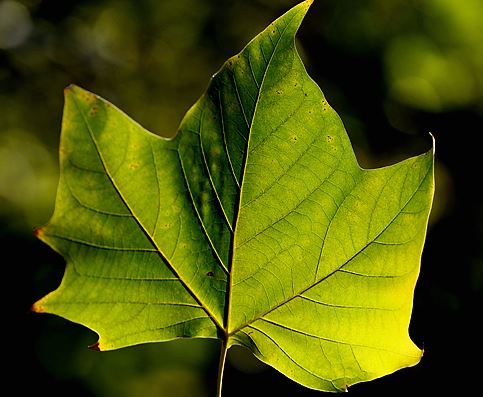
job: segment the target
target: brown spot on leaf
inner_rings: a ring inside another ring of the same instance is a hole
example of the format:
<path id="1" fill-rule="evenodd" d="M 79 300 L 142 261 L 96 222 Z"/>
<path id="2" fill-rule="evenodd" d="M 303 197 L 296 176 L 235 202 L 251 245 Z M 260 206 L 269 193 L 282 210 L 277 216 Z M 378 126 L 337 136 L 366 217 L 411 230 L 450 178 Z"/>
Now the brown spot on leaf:
<path id="1" fill-rule="evenodd" d="M 209 277 L 214 277 L 214 272 L 212 271 L 208 271 L 206 275 Z"/>
<path id="2" fill-rule="evenodd" d="M 334 139 L 331 135 L 327 135 L 327 136 L 326 138 L 328 143 L 332 143 Z"/>
<path id="3" fill-rule="evenodd" d="M 140 167 L 140 163 L 137 161 L 135 161 L 131 163 L 130 162 L 129 167 L 131 170 L 135 170 L 139 168 Z"/>
<path id="4" fill-rule="evenodd" d="M 97 96 L 89 92 L 83 91 L 82 91 L 80 95 L 82 99 L 84 99 L 87 103 L 91 103 L 95 101 Z"/>
<path id="5" fill-rule="evenodd" d="M 34 230 L 33 233 L 35 237 L 40 238 L 44 235 L 44 229 L 42 228 L 38 228 Z"/>
<path id="6" fill-rule="evenodd" d="M 90 110 L 89 114 L 91 117 L 95 117 L 97 115 L 99 108 L 97 106 L 93 106 Z"/>
<path id="7" fill-rule="evenodd" d="M 45 308 L 37 302 L 31 306 L 31 311 L 37 313 L 45 313 Z"/>
<path id="8" fill-rule="evenodd" d="M 99 342 L 95 342 L 95 343 L 87 347 L 91 350 L 96 351 L 101 351 L 100 347 L 99 346 Z"/>
<path id="9" fill-rule="evenodd" d="M 66 94 L 73 90 L 74 86 L 75 85 L 72 84 L 68 85 L 68 86 L 64 88 L 64 94 Z"/>

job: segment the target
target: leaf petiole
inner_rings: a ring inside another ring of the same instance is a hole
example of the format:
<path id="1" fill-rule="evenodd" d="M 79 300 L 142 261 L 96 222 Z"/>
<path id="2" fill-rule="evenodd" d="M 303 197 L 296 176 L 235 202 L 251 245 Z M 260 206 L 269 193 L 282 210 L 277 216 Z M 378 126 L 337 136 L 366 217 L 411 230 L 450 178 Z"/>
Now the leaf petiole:
<path id="1" fill-rule="evenodd" d="M 225 338 L 222 339 L 221 349 L 220 353 L 218 370 L 217 385 L 217 390 L 216 397 L 221 397 L 223 377 L 226 358 L 228 347 L 228 346 L 227 342 Z"/>

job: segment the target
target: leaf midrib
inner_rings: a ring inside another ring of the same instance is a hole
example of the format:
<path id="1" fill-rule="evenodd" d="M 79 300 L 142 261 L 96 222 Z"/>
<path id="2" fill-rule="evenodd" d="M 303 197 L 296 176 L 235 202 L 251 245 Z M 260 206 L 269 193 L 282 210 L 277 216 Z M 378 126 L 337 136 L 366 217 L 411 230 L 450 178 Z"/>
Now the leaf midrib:
<path id="1" fill-rule="evenodd" d="M 258 88 L 257 92 L 257 96 L 251 120 L 249 125 L 245 112 L 244 107 L 239 96 L 238 90 L 236 87 L 236 78 L 233 70 L 233 79 L 237 95 L 244 118 L 247 123 L 248 131 L 248 135 L 247 144 L 242 163 L 242 171 L 239 184 L 240 186 L 240 193 L 233 224 L 233 235 L 231 240 L 229 268 L 227 289 L 226 293 L 225 310 L 224 326 L 222 329 L 227 339 L 234 333 L 229 333 L 229 322 L 231 310 L 231 305 L 233 281 L 233 269 L 232 269 L 235 252 L 238 220 L 242 201 L 245 175 L 251 140 L 253 127 L 266 77 L 270 68 L 273 59 L 281 40 L 287 29 L 294 19 L 299 14 L 295 13 L 287 23 L 283 29 L 275 45 L 268 61 L 260 84 L 258 84 L 255 76 L 253 75 L 253 79 Z M 253 74 L 253 71 L 249 60 L 249 66 Z M 247 51 L 248 60 L 250 56 L 249 51 Z M 247 50 L 250 45 L 252 43 L 248 43 Z M 270 33 L 267 34 L 270 37 Z M 269 40 L 273 43 L 271 39 Z"/>

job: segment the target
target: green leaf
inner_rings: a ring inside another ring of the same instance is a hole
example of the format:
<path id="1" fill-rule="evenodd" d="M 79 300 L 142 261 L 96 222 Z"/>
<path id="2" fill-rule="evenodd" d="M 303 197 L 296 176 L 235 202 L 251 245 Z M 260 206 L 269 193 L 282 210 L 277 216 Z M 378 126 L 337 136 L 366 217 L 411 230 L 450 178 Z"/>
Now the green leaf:
<path id="1" fill-rule="evenodd" d="M 183 337 L 221 338 L 226 349 L 236 343 L 248 347 L 260 359 L 306 387 L 335 392 L 355 383 L 369 380 L 417 363 L 422 354 L 407 335 L 413 297 L 433 194 L 433 150 L 387 167 L 368 171 L 359 166 L 341 121 L 307 73 L 295 47 L 294 37 L 312 1 L 308 0 L 291 9 L 255 38 L 239 54 L 229 59 L 212 79 L 206 92 L 186 115 L 175 138 L 168 140 L 149 133 L 110 103 L 74 85 L 66 89 L 60 149 L 61 174 L 53 218 L 36 235 L 66 258 L 67 266 L 61 286 L 34 305 L 35 311 L 55 313 L 99 333 L 98 350 L 108 350 L 141 343 L 163 341 Z"/>

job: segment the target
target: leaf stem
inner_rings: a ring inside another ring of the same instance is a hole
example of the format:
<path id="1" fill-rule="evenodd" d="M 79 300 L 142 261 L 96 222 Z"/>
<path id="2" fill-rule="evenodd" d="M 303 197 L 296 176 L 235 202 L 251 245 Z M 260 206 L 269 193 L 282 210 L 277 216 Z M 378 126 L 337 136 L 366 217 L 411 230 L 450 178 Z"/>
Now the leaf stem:
<path id="1" fill-rule="evenodd" d="M 217 387 L 217 392 L 216 396 L 221 397 L 223 377 L 226 358 L 228 348 L 228 344 L 226 338 L 223 338 L 221 348 L 219 362 L 218 370 Z"/>

